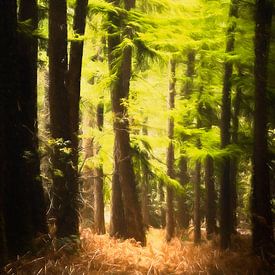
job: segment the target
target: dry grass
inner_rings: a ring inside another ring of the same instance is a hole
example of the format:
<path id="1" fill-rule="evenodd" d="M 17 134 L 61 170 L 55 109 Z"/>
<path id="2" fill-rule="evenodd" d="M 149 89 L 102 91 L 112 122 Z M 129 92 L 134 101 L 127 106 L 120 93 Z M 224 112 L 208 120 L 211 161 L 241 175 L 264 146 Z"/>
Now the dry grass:
<path id="1" fill-rule="evenodd" d="M 249 236 L 238 236 L 234 238 L 232 250 L 223 252 L 219 251 L 215 242 L 204 242 L 199 246 L 195 246 L 189 241 L 182 241 L 178 238 L 173 239 L 168 245 L 164 240 L 164 230 L 150 229 L 147 238 L 147 247 L 142 247 L 133 240 L 127 240 L 123 241 L 110 238 L 108 235 L 94 235 L 90 229 L 83 229 L 81 236 L 81 248 L 77 255 L 68 255 L 70 251 L 74 247 L 65 247 L 58 249 L 54 249 L 54 245 L 42 256 L 33 257 L 26 256 L 11 264 L 6 267 L 6 274 L 28 275 L 35 274 L 67 274 L 164 274 L 238 274 L 242 275 L 249 274 L 272 274 L 264 271 L 264 266 L 257 257 L 250 255 Z"/>

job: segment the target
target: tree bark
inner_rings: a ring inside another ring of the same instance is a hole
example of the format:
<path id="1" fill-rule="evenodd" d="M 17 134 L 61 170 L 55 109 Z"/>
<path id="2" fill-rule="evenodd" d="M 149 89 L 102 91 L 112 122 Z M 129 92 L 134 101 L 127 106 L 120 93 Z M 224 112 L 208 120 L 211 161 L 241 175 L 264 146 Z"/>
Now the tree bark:
<path id="1" fill-rule="evenodd" d="M 100 166 L 95 168 L 94 174 L 95 178 L 94 187 L 94 198 L 95 206 L 94 210 L 95 218 L 94 216 L 95 224 L 95 229 L 98 235 L 99 234 L 105 234 L 106 232 L 105 228 L 104 211 L 104 194 L 103 189 L 104 181 L 103 166 L 101 163 Z M 99 103 L 97 107 L 97 126 L 100 131 L 104 130 L 103 129 L 103 128 L 104 107 L 103 103 Z M 96 154 L 99 154 L 100 148 L 100 147 L 97 143 L 96 146 Z"/>
<path id="2" fill-rule="evenodd" d="M 205 160 L 205 176 L 206 196 L 206 225 L 207 239 L 212 239 L 214 232 L 215 234 L 217 230 L 216 221 L 216 196 L 214 178 L 214 162 L 212 157 L 208 155 Z"/>
<path id="3" fill-rule="evenodd" d="M 31 248 L 31 243 L 33 236 L 33 219 L 29 193 L 29 185 L 24 178 L 26 171 L 26 157 L 28 154 L 25 150 L 26 138 L 23 134 L 25 130 L 23 123 L 25 114 L 21 108 L 21 98 L 23 90 L 20 89 L 20 80 L 18 72 L 18 57 L 17 46 L 18 42 L 17 29 L 17 5 L 16 1 L 1 1 L 0 6 L 0 33 L 2 37 L 0 45 L 0 62 L 0 109 L 3 116 L 0 136 L 2 148 L 2 156 L 5 161 L 0 163 L 1 177 L 0 189 L 3 191 L 3 200 L 2 202 L 5 227 L 5 236 L 8 253 L 7 253 L 10 258 L 23 254 Z"/>
<path id="4" fill-rule="evenodd" d="M 120 184 L 119 179 L 118 162 L 117 141 L 115 135 L 114 140 L 114 149 L 113 153 L 114 159 L 114 164 L 112 182 L 111 210 L 110 231 L 110 236 L 121 237 L 126 237 L 125 224 L 125 218 L 124 207 L 122 199 L 122 193 Z M 108 59 L 109 69 L 110 73 L 114 73 L 114 66 L 113 61 L 114 63 L 116 57 L 114 53 L 115 48 L 120 44 L 120 37 L 117 33 L 116 28 L 119 28 L 120 24 L 120 18 L 114 14 L 109 14 L 108 19 L 111 23 L 108 30 Z M 115 84 L 111 88 L 115 94 L 116 90 Z M 115 1 L 114 4 L 115 6 L 119 6 L 119 1 Z"/>
<path id="5" fill-rule="evenodd" d="M 253 155 L 252 161 L 253 165 L 252 186 L 252 203 L 251 207 L 252 215 L 252 245 L 257 254 L 262 256 L 269 251 L 272 244 L 274 249 L 274 240 L 272 224 L 272 217 L 270 201 L 270 183 L 268 161 L 267 128 L 267 70 L 268 58 L 271 34 L 272 10 L 272 1 L 266 0 L 261 1 L 256 1 L 255 24 L 256 22 L 255 33 L 255 65 L 254 69 L 255 81 L 255 99 L 254 122 L 254 130 L 253 134 L 254 138 Z"/>
<path id="6" fill-rule="evenodd" d="M 135 239 L 143 244 L 146 244 L 145 232 L 142 220 L 140 205 L 138 199 L 135 176 L 131 156 L 130 138 L 129 129 L 128 111 L 125 105 L 121 104 L 124 100 L 128 100 L 131 74 L 132 58 L 132 48 L 129 46 L 123 50 L 121 64 L 116 73 L 117 78 L 114 82 L 111 91 L 112 108 L 114 115 L 114 130 L 116 142 L 115 145 L 115 152 L 117 155 L 117 160 L 119 180 L 122 193 L 126 226 L 126 237 Z M 124 2 L 126 10 L 129 10 L 134 7 L 135 3 L 134 1 L 126 1 Z M 123 25 L 123 36 L 130 38 L 131 36 L 131 31 Z M 110 44 L 108 48 L 112 51 L 114 44 Z"/>
<path id="7" fill-rule="evenodd" d="M 38 153 L 38 134 L 37 111 L 37 63 L 38 43 L 37 39 L 31 34 L 19 33 L 18 50 L 18 57 L 21 62 L 18 62 L 20 89 L 21 90 L 20 103 L 22 115 L 21 116 L 23 127 L 21 137 L 24 143 L 23 144 L 24 150 L 27 154 L 24 158 L 24 175 L 22 179 L 28 187 L 29 191 L 29 202 L 31 202 L 31 207 L 33 227 L 33 234 L 42 233 L 47 233 L 48 231 L 46 217 L 46 208 L 44 192 L 40 175 L 40 161 Z M 31 20 L 31 31 L 35 31 L 38 26 L 38 9 L 36 0 L 21 0 L 19 6 L 19 12 L 18 19 L 21 21 Z M 26 49 L 23 52 L 22 49 Z"/>
<path id="8" fill-rule="evenodd" d="M 232 192 L 231 206 L 232 218 L 232 224 L 231 233 L 236 233 L 237 231 L 237 180 L 238 174 L 239 158 L 235 156 L 233 156 L 230 160 L 230 184 Z M 237 86 L 236 93 L 233 103 L 232 122 L 232 143 L 236 145 L 238 144 L 238 140 L 239 120 L 240 105 L 241 95 L 241 88 Z M 241 78 L 242 74 L 240 68 L 239 71 L 239 75 Z"/>
<path id="9" fill-rule="evenodd" d="M 66 81 L 68 92 L 70 108 L 70 119 L 71 135 L 73 155 L 73 160 L 74 168 L 76 172 L 76 177 L 78 177 L 78 144 L 79 122 L 79 110 L 80 94 L 81 76 L 83 49 L 84 44 L 83 40 L 79 41 L 71 41 L 70 54 L 69 67 L 67 81 Z M 84 35 L 85 29 L 88 0 L 77 0 L 74 15 L 73 24 L 74 38 L 78 38 L 79 36 Z"/>
<path id="10" fill-rule="evenodd" d="M 111 208 L 110 230 L 110 236 L 115 237 L 124 238 L 126 235 L 125 222 L 125 218 L 124 207 L 122 199 L 122 193 L 119 179 L 118 164 L 118 158 L 116 148 L 117 148 L 116 143 L 116 139 L 115 137 L 114 146 L 114 164 L 112 182 L 112 187 Z"/>
<path id="11" fill-rule="evenodd" d="M 79 187 L 75 175 L 75 170 L 73 166 L 73 159 L 71 134 L 70 119 L 70 107 L 67 89 L 65 85 L 67 70 L 67 8 L 65 0 L 49 0 L 49 91 L 50 113 L 51 134 L 54 141 L 52 161 L 53 167 L 53 192 L 54 208 L 56 220 L 56 233 L 57 237 L 68 237 L 72 235 L 79 235 L 79 226 L 78 205 Z"/>
<path id="12" fill-rule="evenodd" d="M 150 224 L 149 206 L 150 202 L 149 183 L 149 177 L 147 169 L 144 167 L 142 167 L 142 176 L 143 174 L 141 185 L 141 206 L 142 212 L 143 222 L 146 228 L 148 229 Z M 146 125 L 144 125 L 142 128 L 142 134 L 145 136 L 149 135 L 148 134 L 148 130 Z M 144 123 L 146 124 L 147 123 L 147 119 L 145 119 Z"/>
<path id="13" fill-rule="evenodd" d="M 90 164 L 90 160 L 94 155 L 94 138 L 90 134 L 90 130 L 94 128 L 96 124 L 94 117 L 95 117 L 95 111 L 93 106 L 90 106 L 84 115 L 82 122 L 84 126 L 83 129 L 83 133 L 84 137 L 82 142 L 82 146 L 84 162 L 82 176 L 82 182 L 81 191 L 84 202 L 83 209 L 82 207 L 81 215 L 83 219 L 84 224 L 93 228 L 94 228 L 95 223 L 94 216 L 95 218 L 94 210 L 95 206 L 94 199 L 94 182 L 95 182 L 93 173 L 93 169 Z"/>
<path id="14" fill-rule="evenodd" d="M 221 249 L 227 249 L 230 245 L 232 222 L 231 202 L 232 198 L 232 191 L 230 187 L 230 156 L 225 156 L 222 163 L 221 174 L 220 199 L 220 235 L 221 239 L 220 244 Z M 231 107 L 231 80 L 233 68 L 233 65 L 231 61 L 226 61 L 224 67 L 224 73 L 223 86 L 222 99 L 221 122 L 221 148 L 223 149 L 230 144 L 230 129 Z M 234 51 L 235 35 L 236 23 L 233 21 L 230 25 L 227 31 L 226 53 L 231 53 Z M 231 2 L 229 14 L 229 19 L 233 19 L 237 17 L 238 8 L 237 5 L 237 0 L 232 0 Z"/>
<path id="15" fill-rule="evenodd" d="M 164 228 L 166 227 L 166 213 L 164 205 L 165 201 L 164 186 L 164 184 L 162 180 L 161 179 L 158 185 L 159 194 L 160 208 L 160 217 L 161 227 Z"/>
<path id="16" fill-rule="evenodd" d="M 168 185 L 167 188 L 166 200 L 167 206 L 166 204 L 167 209 L 166 216 L 166 240 L 169 241 L 174 237 L 175 230 L 174 211 L 173 198 L 174 200 L 174 193 L 172 187 Z M 174 136 L 174 119 L 171 114 L 168 120 L 168 133 L 169 143 L 167 151 L 167 174 L 170 178 L 175 179 L 174 162 L 174 146 L 173 142 Z M 173 59 L 170 62 L 170 71 L 169 88 L 168 107 L 171 112 L 175 107 L 175 96 L 176 92 L 175 88 L 176 80 L 176 63 Z"/>
<path id="17" fill-rule="evenodd" d="M 194 184 L 194 242 L 195 244 L 199 244 L 201 241 L 201 223 L 200 202 L 201 190 L 200 186 L 201 182 L 201 164 L 199 160 L 197 160 L 196 163 L 195 167 Z"/>

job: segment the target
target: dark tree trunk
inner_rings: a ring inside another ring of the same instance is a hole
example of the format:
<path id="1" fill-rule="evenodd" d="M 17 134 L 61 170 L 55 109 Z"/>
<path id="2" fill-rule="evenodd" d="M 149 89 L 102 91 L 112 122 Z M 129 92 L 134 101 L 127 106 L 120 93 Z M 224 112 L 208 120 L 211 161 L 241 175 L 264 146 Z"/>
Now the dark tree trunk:
<path id="1" fill-rule="evenodd" d="M 23 169 L 24 176 L 22 178 L 25 182 L 25 186 L 29 185 L 29 202 L 31 203 L 31 207 L 33 223 L 33 234 L 39 233 L 47 233 L 48 229 L 46 219 L 46 208 L 44 192 L 40 175 L 40 161 L 38 153 L 38 135 L 37 112 L 37 57 L 38 45 L 37 38 L 25 33 L 19 33 L 18 50 L 18 57 L 20 62 L 18 62 L 20 89 L 21 91 L 20 96 L 21 116 L 23 127 L 21 135 L 23 143 L 24 150 L 27 154 L 24 158 L 25 163 Z M 36 0 L 20 0 L 18 19 L 21 21 L 32 20 L 31 31 L 37 30 L 38 24 L 38 10 Z"/>
<path id="2" fill-rule="evenodd" d="M 6 202 L 5 185 L 7 184 L 8 176 L 8 161 L 10 161 L 10 157 L 7 150 L 6 145 L 9 137 L 6 128 L 8 127 L 9 113 L 5 113 L 9 107 L 12 94 L 16 92 L 16 87 L 14 79 L 16 65 L 14 61 L 16 52 L 15 50 L 16 40 L 16 1 L 7 0 L 0 2 L 0 36 L 2 37 L 0 40 L 0 111 L 1 118 L 0 129 L 0 154 L 1 160 L 7 160 L 0 162 L 0 272 L 2 267 L 6 262 L 8 253 L 6 243 L 6 230 L 4 218 Z M 11 123 L 10 127 L 12 127 Z"/>
<path id="3" fill-rule="evenodd" d="M 230 184 L 232 192 L 231 204 L 232 218 L 232 224 L 231 233 L 236 233 L 237 231 L 237 180 L 238 172 L 239 158 L 235 156 L 233 156 L 230 161 L 230 180 L 231 184 Z M 238 144 L 238 140 L 239 120 L 240 105 L 241 95 L 241 88 L 237 86 L 235 97 L 233 102 L 232 123 L 232 143 L 236 145 Z M 241 71 L 239 69 L 239 75 L 241 78 L 242 74 Z"/>
<path id="4" fill-rule="evenodd" d="M 164 204 L 165 200 L 164 188 L 164 184 L 162 180 L 161 179 L 158 185 L 159 193 L 160 209 L 160 217 L 161 227 L 164 228 L 165 228 L 166 224 L 166 213 Z"/>
<path id="5" fill-rule="evenodd" d="M 66 237 L 79 234 L 78 200 L 79 190 L 78 183 L 75 176 L 75 170 L 73 166 L 73 155 L 71 151 L 72 146 L 70 120 L 70 107 L 68 93 L 65 84 L 67 69 L 67 8 L 65 0 L 49 0 L 49 92 L 51 133 L 52 137 L 55 141 L 52 158 L 53 172 L 53 192 L 54 208 L 56 220 L 56 231 L 57 237 Z"/>
<path id="6" fill-rule="evenodd" d="M 149 177 L 147 169 L 144 167 L 143 166 L 142 172 L 143 176 L 141 186 L 141 205 L 143 221 L 146 228 L 148 229 L 150 224 L 150 215 L 149 206 L 150 202 L 149 183 Z M 145 136 L 149 135 L 148 134 L 148 130 L 146 125 L 145 125 L 142 128 L 142 134 Z M 146 118 L 144 122 L 146 124 L 148 119 Z"/>
<path id="7" fill-rule="evenodd" d="M 187 61 L 186 80 L 181 93 L 182 97 L 188 99 L 189 99 L 193 89 L 193 80 L 195 72 L 195 51 L 193 50 L 188 50 L 187 57 Z M 191 218 L 190 211 L 186 202 L 186 195 L 184 194 L 180 194 L 177 199 L 178 201 L 178 223 L 180 227 L 187 229 Z M 183 187 L 184 186 L 188 183 L 189 179 L 188 170 L 188 161 L 184 150 L 181 150 L 181 154 L 179 162 L 179 175 L 180 183 Z"/>
<path id="8" fill-rule="evenodd" d="M 115 154 L 117 154 L 117 163 L 118 167 L 119 181 L 121 188 L 124 207 L 126 232 L 126 237 L 135 239 L 143 244 L 146 243 L 144 225 L 143 227 L 140 205 L 138 199 L 135 176 L 131 156 L 130 138 L 129 129 L 129 124 L 127 107 L 120 103 L 128 99 L 131 74 L 132 56 L 132 49 L 130 46 L 125 48 L 122 54 L 122 60 L 117 72 L 117 78 L 114 82 L 111 91 L 112 109 L 114 113 L 114 130 L 116 142 Z M 134 7 L 135 3 L 132 1 L 125 1 L 125 7 L 127 11 Z M 122 34 L 126 37 L 131 37 L 131 31 L 123 25 L 124 30 Z M 114 47 L 113 41 L 109 40 L 109 49 L 112 56 L 112 50 Z M 112 67 L 110 71 L 114 71 Z"/>
<path id="9" fill-rule="evenodd" d="M 149 215 L 149 199 L 148 174 L 146 170 L 144 168 L 143 170 L 143 175 L 141 189 L 141 202 L 142 216 L 144 224 L 144 226 L 148 229 L 150 224 Z"/>
<path id="10" fill-rule="evenodd" d="M 230 239 L 232 224 L 232 210 L 231 205 L 232 195 L 232 191 L 230 187 L 230 156 L 225 156 L 222 163 L 221 174 L 220 199 L 220 233 L 221 241 L 220 243 L 221 249 L 227 249 L 230 245 Z M 231 80 L 233 68 L 233 65 L 231 61 L 226 61 L 224 67 L 223 91 L 222 96 L 221 124 L 221 148 L 223 149 L 230 144 L 230 129 L 231 107 Z M 232 53 L 234 49 L 236 23 L 231 21 L 227 32 L 226 53 Z M 232 0 L 229 13 L 229 20 L 237 16 L 238 9 L 237 4 L 237 0 Z"/>
<path id="11" fill-rule="evenodd" d="M 199 244 L 201 241 L 201 215 L 200 210 L 201 212 L 200 206 L 201 188 L 200 189 L 201 179 L 201 164 L 199 160 L 197 160 L 196 163 L 195 167 L 194 184 L 194 242 L 195 244 Z"/>
<path id="12" fill-rule="evenodd" d="M 118 158 L 116 148 L 117 148 L 116 143 L 116 139 L 115 137 L 114 150 L 114 164 L 112 182 L 112 189 L 111 206 L 111 210 L 110 231 L 110 236 L 112 236 L 122 238 L 126 236 L 124 207 L 122 199 L 122 193 L 120 185 L 118 167 Z"/>
<path id="13" fill-rule="evenodd" d="M 173 198 L 174 200 L 174 193 L 172 187 L 168 185 L 167 188 L 166 201 L 167 205 L 166 220 L 166 240 L 169 241 L 174 237 L 175 230 L 174 211 Z M 171 115 L 168 120 L 168 133 L 169 143 L 167 151 L 167 174 L 170 178 L 175 179 L 174 162 L 174 146 L 173 142 L 174 136 L 174 119 Z M 173 110 L 175 107 L 175 98 L 176 92 L 175 88 L 176 80 L 175 73 L 176 75 L 176 63 L 173 59 L 170 62 L 170 70 L 169 91 L 168 106 L 169 110 Z"/>
<path id="14" fill-rule="evenodd" d="M 74 168 L 76 172 L 76 177 L 78 177 L 78 144 L 79 122 L 79 113 L 80 91 L 81 73 L 82 63 L 83 49 L 84 41 L 71 41 L 70 53 L 69 68 L 68 72 L 67 83 L 68 92 L 70 108 L 70 118 L 71 136 L 73 155 L 73 160 Z M 77 0 L 74 14 L 73 25 L 73 30 L 76 38 L 84 34 L 85 30 L 87 9 L 88 0 Z"/>
<path id="15" fill-rule="evenodd" d="M 98 235 L 99 234 L 105 234 L 106 232 L 105 228 L 104 211 L 104 194 L 103 190 L 104 180 L 103 168 L 102 163 L 99 167 L 95 168 L 94 174 L 95 178 L 94 187 L 94 198 L 95 206 L 94 211 L 95 229 Z M 104 130 L 103 129 L 103 128 L 104 107 L 103 103 L 99 103 L 97 107 L 97 126 L 100 131 Z M 100 150 L 100 148 L 98 144 L 96 144 L 96 152 L 94 153 L 98 154 Z"/>
<path id="16" fill-rule="evenodd" d="M 191 216 L 189 212 L 190 212 L 186 201 L 187 199 L 185 194 L 182 194 L 178 195 L 178 223 L 180 227 L 186 229 L 188 228 Z M 181 156 L 179 162 L 179 178 L 181 186 L 185 186 L 189 181 L 188 169 L 187 164 L 187 158 L 183 156 Z"/>
<path id="17" fill-rule="evenodd" d="M 32 209 L 30 201 L 30 185 L 24 180 L 25 174 L 26 158 L 28 154 L 25 150 L 26 138 L 23 134 L 25 129 L 22 123 L 24 114 L 21 108 L 21 99 L 20 80 L 18 72 L 17 40 L 17 8 L 16 1 L 1 1 L 0 8 L 0 32 L 1 36 L 0 71 L 0 108 L 3 116 L 0 137 L 2 138 L 1 143 L 4 147 L 3 158 L 5 161 L 1 163 L 1 185 L 4 195 L 2 203 L 3 203 L 6 241 L 9 257 L 15 257 L 28 251 L 31 247 L 31 241 L 33 237 L 33 222 Z"/>
<path id="18" fill-rule="evenodd" d="M 81 216 L 85 225 L 89 226 L 93 228 L 95 223 L 94 218 L 94 182 L 93 169 L 90 165 L 90 160 L 94 155 L 94 138 L 90 134 L 90 129 L 95 128 L 96 123 L 94 118 L 95 114 L 94 108 L 91 106 L 83 117 L 83 133 L 85 138 L 83 139 L 82 144 L 84 162 L 83 166 L 81 191 L 84 202 L 84 204 L 81 212 Z M 87 132 L 85 131 L 87 128 Z"/>
<path id="19" fill-rule="evenodd" d="M 114 153 L 113 151 L 114 159 L 114 164 L 112 182 L 112 188 L 111 209 L 110 232 L 110 236 L 122 237 L 126 237 L 125 224 L 125 219 L 124 208 L 122 200 L 122 193 L 120 184 L 119 179 L 118 162 L 117 141 L 115 136 L 114 145 Z M 114 73 L 113 63 L 116 57 L 114 53 L 115 48 L 120 44 L 120 38 L 116 30 L 113 26 L 120 27 L 120 21 L 119 17 L 114 14 L 109 14 L 108 20 L 112 23 L 108 30 L 108 57 L 109 69 L 111 73 Z M 119 5 L 119 1 L 115 1 L 114 3 L 117 7 Z M 112 88 L 114 93 L 116 88 L 114 83 Z"/>
<path id="20" fill-rule="evenodd" d="M 267 128 L 267 69 L 269 48 L 271 33 L 272 11 L 272 1 L 266 0 L 256 1 L 256 8 L 255 19 L 256 23 L 255 34 L 255 66 L 254 70 L 255 78 L 255 100 L 254 123 L 254 132 L 253 161 L 252 190 L 252 203 L 251 207 L 252 215 L 252 235 L 253 249 L 260 255 L 264 255 L 265 252 L 268 252 L 269 248 L 274 242 L 270 196 L 270 183 L 268 161 Z"/>
<path id="21" fill-rule="evenodd" d="M 214 162 L 212 157 L 208 155 L 206 158 L 205 163 L 205 176 L 206 196 L 206 227 L 207 239 L 212 239 L 214 232 L 215 234 L 217 230 L 216 221 L 216 194 L 215 190 L 214 173 Z"/>

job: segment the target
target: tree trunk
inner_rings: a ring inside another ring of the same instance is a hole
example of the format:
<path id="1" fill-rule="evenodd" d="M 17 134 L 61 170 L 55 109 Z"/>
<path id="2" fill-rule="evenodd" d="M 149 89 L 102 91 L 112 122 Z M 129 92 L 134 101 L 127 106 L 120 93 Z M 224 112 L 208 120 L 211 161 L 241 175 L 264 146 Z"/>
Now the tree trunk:
<path id="1" fill-rule="evenodd" d="M 37 57 L 38 45 L 37 38 L 24 33 L 19 33 L 18 50 L 18 57 L 21 62 L 18 62 L 20 87 L 21 91 L 20 102 L 22 116 L 21 116 L 23 127 L 21 136 L 23 143 L 24 150 L 27 154 L 24 159 L 24 175 L 22 179 L 28 187 L 29 191 L 29 201 L 33 205 L 31 206 L 33 225 L 33 234 L 39 233 L 47 233 L 48 231 L 46 217 L 46 208 L 44 192 L 40 175 L 40 161 L 38 153 L 38 134 L 37 111 Z M 36 0 L 21 0 L 19 6 L 19 14 L 18 19 L 21 21 L 31 20 L 32 22 L 31 30 L 33 31 L 37 29 L 38 25 L 38 9 Z M 26 49 L 23 52 L 22 49 Z"/>
<path id="2" fill-rule="evenodd" d="M 103 189 L 104 181 L 103 166 L 101 163 L 100 166 L 95 168 L 94 174 L 95 178 L 94 187 L 94 198 L 95 206 L 94 211 L 95 229 L 98 235 L 99 234 L 105 234 L 106 232 L 105 228 L 104 211 L 104 194 Z M 103 128 L 104 107 L 103 103 L 99 103 L 97 107 L 97 126 L 100 131 L 104 130 L 103 129 Z M 100 150 L 100 148 L 98 144 L 96 144 L 96 152 L 94 153 L 98 154 Z"/>
<path id="3" fill-rule="evenodd" d="M 201 180 L 201 164 L 199 160 L 197 160 L 196 163 L 195 167 L 194 184 L 194 242 L 195 244 L 199 244 L 201 241 L 201 227 L 200 200 L 201 192 L 200 188 Z"/>
<path id="4" fill-rule="evenodd" d="M 231 233 L 236 233 L 237 231 L 237 178 L 238 174 L 239 158 L 235 156 L 233 156 L 230 161 L 230 180 L 231 184 L 230 184 L 232 192 L 232 197 L 231 201 L 232 223 Z M 236 145 L 238 144 L 238 140 L 239 120 L 240 105 L 241 95 L 241 88 L 237 86 L 236 93 L 233 103 L 232 122 L 232 143 Z M 239 68 L 239 75 L 241 78 L 242 74 Z"/>
<path id="5" fill-rule="evenodd" d="M 124 238 L 126 235 L 125 222 L 125 218 L 124 207 L 122 199 L 122 193 L 119 179 L 118 164 L 118 158 L 116 149 L 117 147 L 116 143 L 116 139 L 115 137 L 114 146 L 114 164 L 112 182 L 112 189 L 111 206 L 111 210 L 110 231 L 110 236 L 115 237 Z"/>
<path id="6" fill-rule="evenodd" d="M 82 121 L 83 125 L 83 133 L 84 137 L 82 143 L 83 156 L 84 160 L 82 176 L 82 182 L 81 191 L 84 202 L 83 209 L 82 207 L 81 215 L 83 219 L 84 225 L 94 228 L 95 223 L 94 216 L 95 218 L 94 209 L 95 205 L 94 200 L 94 182 L 95 182 L 93 173 L 93 169 L 90 164 L 90 160 L 94 155 L 94 138 L 90 134 L 90 130 L 94 128 L 96 124 L 94 117 L 95 117 L 95 110 L 91 105 L 88 109 L 84 115 Z"/>
<path id="7" fill-rule="evenodd" d="M 150 204 L 149 183 L 149 177 L 147 169 L 144 167 L 142 168 L 142 172 L 143 178 L 142 176 L 141 191 L 141 205 L 143 221 L 146 228 L 148 229 L 150 224 L 149 205 Z M 144 125 L 142 128 L 142 134 L 145 136 L 149 135 L 148 134 L 148 130 L 146 125 Z M 147 123 L 147 119 L 145 119 L 144 123 L 146 124 Z"/>
<path id="8" fill-rule="evenodd" d="M 118 162 L 117 141 L 115 135 L 114 140 L 114 153 L 113 151 L 114 159 L 114 164 L 112 182 L 111 210 L 110 229 L 110 236 L 122 237 L 126 237 L 125 224 L 125 216 L 123 203 L 122 198 L 122 193 L 120 184 L 119 179 Z M 110 73 L 114 73 L 114 68 L 113 63 L 116 57 L 114 53 L 115 48 L 120 44 L 120 38 L 115 27 L 114 26 L 120 27 L 120 18 L 114 14 L 110 14 L 108 19 L 111 23 L 108 30 L 108 59 L 109 69 Z M 119 7 L 119 1 L 115 1 L 114 4 Z M 113 92 L 115 93 L 115 85 L 110 89 L 114 90 Z"/>
<path id="9" fill-rule="evenodd" d="M 159 193 L 160 209 L 160 217 L 161 227 L 164 228 L 166 227 L 166 213 L 164 204 L 165 200 L 165 196 L 163 186 L 164 188 L 164 184 L 162 180 L 161 179 L 158 185 Z"/>
<path id="10" fill-rule="evenodd" d="M 232 191 L 230 187 L 230 156 L 225 156 L 222 163 L 221 174 L 220 199 L 220 231 L 221 241 L 220 243 L 221 249 L 227 249 L 230 245 L 230 239 L 232 224 L 232 213 L 231 209 Z M 223 149 L 230 144 L 230 129 L 231 107 L 231 80 L 233 68 L 233 65 L 231 61 L 226 61 L 224 67 L 223 91 L 222 96 L 221 124 L 221 148 Z M 233 21 L 230 25 L 227 31 L 226 53 L 231 53 L 234 51 L 235 35 L 236 23 Z M 232 0 L 229 13 L 229 20 L 237 16 L 238 9 L 237 4 L 237 0 Z"/>
<path id="11" fill-rule="evenodd" d="M 181 94 L 183 98 L 189 99 L 191 94 L 193 90 L 193 80 L 195 72 L 195 51 L 193 50 L 188 50 L 187 57 L 187 62 L 186 79 L 185 84 L 183 87 Z M 189 225 L 190 219 L 191 217 L 186 200 L 187 199 L 185 194 L 181 194 L 177 196 L 178 204 L 178 223 L 181 228 L 183 228 L 187 229 Z M 188 183 L 189 179 L 188 170 L 188 161 L 186 156 L 185 155 L 185 151 L 181 149 L 181 154 L 179 162 L 179 175 L 180 183 L 183 187 L 184 186 Z"/>
<path id="12" fill-rule="evenodd" d="M 82 39 L 81 41 L 71 41 L 70 54 L 69 67 L 67 80 L 66 84 L 67 84 L 69 100 L 70 110 L 70 118 L 71 136 L 73 155 L 73 160 L 74 168 L 76 172 L 76 177 L 78 177 L 78 144 L 79 122 L 79 109 L 80 95 L 81 73 L 82 65 L 83 47 L 84 43 Z M 86 19 L 88 0 L 77 0 L 74 15 L 73 24 L 73 28 L 75 39 L 84 34 L 85 31 Z"/>
<path id="13" fill-rule="evenodd" d="M 174 194 L 172 187 L 168 185 L 167 188 L 166 201 L 167 205 L 166 220 L 166 240 L 169 241 L 174 237 L 175 226 L 174 215 L 174 209 L 173 200 Z M 168 122 L 168 133 L 169 143 L 167 151 L 167 174 L 170 178 L 175 179 L 174 162 L 174 146 L 173 142 L 174 136 L 174 118 L 170 115 Z M 173 59 L 170 62 L 170 69 L 169 90 L 168 107 L 171 112 L 175 107 L 175 98 L 176 92 L 175 88 L 176 80 L 176 63 Z"/>
<path id="14" fill-rule="evenodd" d="M 205 160 L 205 176 L 206 196 L 206 227 L 207 239 L 212 239 L 214 232 L 215 234 L 217 230 L 216 221 L 216 196 L 214 178 L 214 163 L 213 158 L 209 155 L 208 155 Z"/>
<path id="15" fill-rule="evenodd" d="M 68 94 L 65 84 L 67 69 L 67 8 L 65 0 L 49 0 L 49 91 L 50 113 L 51 134 L 54 141 L 52 161 L 53 169 L 53 192 L 54 208 L 56 220 L 56 233 L 57 237 L 68 237 L 72 235 L 79 235 L 78 201 L 79 191 L 78 183 L 75 176 L 75 170 L 73 166 L 73 159 L 70 120 L 70 110 Z"/>
<path id="16" fill-rule="evenodd" d="M 25 181 L 27 152 L 25 150 L 26 138 L 23 134 L 25 130 L 23 124 L 25 113 L 22 112 L 21 105 L 21 99 L 20 80 L 18 72 L 18 66 L 17 43 L 17 8 L 16 1 L 1 1 L 0 6 L 0 33 L 1 37 L 0 48 L 0 103 L 0 110 L 2 117 L 0 138 L 3 152 L 1 152 L 4 162 L 0 163 L 1 177 L 0 189 L 3 191 L 3 205 L 6 241 L 9 257 L 15 257 L 24 253 L 31 248 L 31 241 L 33 237 L 33 216 L 29 193 L 30 192 L 29 183 Z"/>
<path id="17" fill-rule="evenodd" d="M 131 156 L 130 138 L 129 129 L 128 113 L 127 108 L 124 104 L 120 104 L 125 100 L 128 100 L 131 74 L 132 56 L 132 48 L 129 46 L 124 49 L 122 53 L 122 60 L 117 72 L 117 78 L 114 82 L 111 91 L 112 108 L 114 115 L 114 130 L 116 142 L 115 144 L 116 148 L 118 171 L 120 184 L 122 192 L 122 197 L 124 206 L 126 233 L 126 237 L 135 239 L 143 244 L 146 243 L 144 227 L 142 221 L 141 211 L 137 192 L 135 176 Z M 127 11 L 133 8 L 135 3 L 132 1 L 125 1 L 125 7 Z M 131 31 L 123 25 L 124 30 L 123 32 L 125 37 L 131 37 Z M 108 48 L 112 51 L 114 44 L 110 44 Z"/>
<path id="18" fill-rule="evenodd" d="M 186 201 L 187 199 L 185 194 L 181 194 L 179 195 L 178 196 L 178 223 L 181 229 L 182 228 L 186 229 L 188 228 L 191 216 L 189 212 L 188 206 Z M 187 164 L 187 158 L 183 156 L 181 156 L 179 162 L 179 178 L 181 186 L 185 186 L 189 181 L 188 169 Z"/>
<path id="19" fill-rule="evenodd" d="M 253 248 L 256 252 L 258 254 L 262 256 L 266 253 L 274 242 L 272 223 L 272 217 L 270 201 L 270 183 L 268 161 L 267 128 L 267 69 L 269 49 L 271 33 L 272 11 L 272 1 L 266 0 L 256 2 L 256 10 L 255 19 L 256 23 L 255 34 L 255 65 L 254 69 L 255 81 L 255 100 L 254 123 L 254 133 L 253 160 L 252 191 L 252 240 Z"/>

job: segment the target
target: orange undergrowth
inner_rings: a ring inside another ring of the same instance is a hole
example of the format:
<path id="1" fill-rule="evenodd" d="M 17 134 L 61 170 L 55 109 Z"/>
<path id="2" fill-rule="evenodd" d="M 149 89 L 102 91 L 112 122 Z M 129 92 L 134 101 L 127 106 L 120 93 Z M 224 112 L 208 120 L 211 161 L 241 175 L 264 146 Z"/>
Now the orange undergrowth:
<path id="1" fill-rule="evenodd" d="M 81 248 L 77 254 L 72 255 L 68 255 L 69 249 L 64 247 L 59 249 L 54 249 L 54 245 L 42 256 L 33 257 L 26 256 L 6 266 L 6 274 L 28 275 L 31 274 L 73 274 L 77 275 L 86 274 L 242 274 L 266 274 L 261 272 L 264 267 L 258 258 L 250 254 L 249 236 L 236 236 L 233 241 L 233 246 L 231 250 L 223 252 L 219 251 L 215 242 L 204 242 L 199 246 L 194 246 L 191 241 L 183 241 L 178 238 L 174 238 L 168 245 L 164 240 L 164 230 L 150 229 L 147 238 L 147 247 L 142 247 L 133 240 L 128 240 L 122 241 L 111 238 L 107 235 L 97 236 L 89 229 L 83 229 L 81 235 Z"/>

